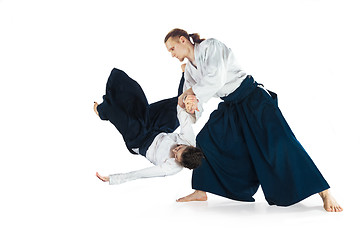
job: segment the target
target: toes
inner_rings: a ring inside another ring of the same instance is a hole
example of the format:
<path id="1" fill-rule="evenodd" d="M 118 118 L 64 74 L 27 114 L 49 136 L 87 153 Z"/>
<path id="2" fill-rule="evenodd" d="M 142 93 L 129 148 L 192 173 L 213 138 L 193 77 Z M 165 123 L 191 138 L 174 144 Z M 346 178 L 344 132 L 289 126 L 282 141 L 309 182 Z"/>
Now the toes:
<path id="1" fill-rule="evenodd" d="M 184 198 L 180 198 L 175 201 L 177 202 L 184 202 Z"/>
<path id="2" fill-rule="evenodd" d="M 325 210 L 328 212 L 341 212 L 344 210 L 339 206 L 328 206 L 330 207 L 325 207 Z"/>
<path id="3" fill-rule="evenodd" d="M 339 206 L 337 206 L 337 212 L 341 212 L 342 210 L 343 209 Z"/>
<path id="4" fill-rule="evenodd" d="M 331 206 L 328 207 L 324 209 L 328 212 L 333 212 L 333 210 Z"/>

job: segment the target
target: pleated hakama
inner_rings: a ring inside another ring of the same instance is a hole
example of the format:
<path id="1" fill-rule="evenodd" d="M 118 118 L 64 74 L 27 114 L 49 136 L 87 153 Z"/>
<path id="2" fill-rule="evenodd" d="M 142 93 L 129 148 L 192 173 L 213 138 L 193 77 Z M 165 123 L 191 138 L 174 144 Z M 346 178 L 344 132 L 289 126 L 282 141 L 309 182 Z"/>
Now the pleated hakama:
<path id="1" fill-rule="evenodd" d="M 329 188 L 328 184 L 319 171 L 312 160 L 296 138 L 283 116 L 277 105 L 277 97 L 275 93 L 269 92 L 254 81 L 249 75 L 242 83 L 240 87 L 228 96 L 223 98 L 224 101 L 219 104 L 218 109 L 211 114 L 209 119 L 197 136 L 197 146 L 203 150 L 205 157 L 201 166 L 193 171 L 192 184 L 193 189 L 205 191 L 239 201 L 254 201 L 253 196 L 261 184 L 267 202 L 271 205 L 288 206 L 296 203 L 314 194 Z"/>
<path id="2" fill-rule="evenodd" d="M 132 149 L 139 149 L 139 153 L 145 156 L 148 148 L 151 144 L 154 138 L 161 132 L 167 133 L 171 133 L 179 126 L 179 122 L 177 118 L 177 96 L 172 98 L 166 99 L 150 104 L 149 105 L 145 95 L 140 85 L 134 80 L 129 77 L 124 71 L 114 68 L 109 77 L 106 86 L 106 93 L 103 97 L 103 102 L 96 107 L 102 120 L 109 120 L 117 129 L 121 134 L 128 149 L 132 154 L 138 154 Z M 181 78 L 178 94 L 182 94 L 182 89 L 184 78 Z"/>

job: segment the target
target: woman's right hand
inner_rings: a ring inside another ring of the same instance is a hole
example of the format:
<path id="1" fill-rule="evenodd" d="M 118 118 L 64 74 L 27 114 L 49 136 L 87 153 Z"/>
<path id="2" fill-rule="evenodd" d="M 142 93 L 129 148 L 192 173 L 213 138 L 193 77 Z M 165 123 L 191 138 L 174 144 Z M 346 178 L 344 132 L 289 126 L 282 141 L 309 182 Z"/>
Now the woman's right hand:
<path id="1" fill-rule="evenodd" d="M 189 95 L 195 95 L 193 91 L 192 92 L 192 88 L 189 88 L 178 97 L 178 105 L 182 108 L 184 109 L 185 108 L 184 99 L 185 98 Z"/>
<path id="2" fill-rule="evenodd" d="M 195 110 L 198 111 L 199 111 L 198 106 L 198 100 L 195 95 L 187 95 L 186 99 L 185 100 L 185 109 L 188 113 L 193 114 L 194 114 Z"/>

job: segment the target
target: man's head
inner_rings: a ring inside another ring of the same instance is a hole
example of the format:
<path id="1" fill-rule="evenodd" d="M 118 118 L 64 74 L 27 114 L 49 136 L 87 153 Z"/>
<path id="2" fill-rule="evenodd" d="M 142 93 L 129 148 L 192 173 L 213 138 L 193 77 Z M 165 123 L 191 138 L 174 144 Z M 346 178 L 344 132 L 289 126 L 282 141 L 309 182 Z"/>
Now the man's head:
<path id="1" fill-rule="evenodd" d="M 196 33 L 192 34 L 188 34 L 185 30 L 177 28 L 176 28 L 172 30 L 166 35 L 166 36 L 164 40 L 167 50 L 171 53 L 172 57 L 174 57 L 178 58 L 181 63 L 185 58 L 189 58 L 193 53 L 191 53 L 194 47 L 195 42 L 196 43 L 201 43 L 201 42 L 206 39 L 200 39 L 200 35 Z M 192 39 L 192 43 L 191 41 L 190 39 Z"/>
<path id="2" fill-rule="evenodd" d="M 177 36 L 168 38 L 165 44 L 167 49 L 171 54 L 172 57 L 176 57 L 181 63 L 185 59 L 189 52 L 189 47 L 192 46 L 189 40 L 187 39 L 183 36 Z"/>
<path id="3" fill-rule="evenodd" d="M 173 149 L 173 152 L 175 156 L 175 160 L 182 166 L 190 169 L 194 169 L 200 166 L 201 164 L 202 158 L 204 158 L 204 156 L 201 150 L 201 149 L 192 146 L 182 145 L 178 145 L 177 147 Z"/>

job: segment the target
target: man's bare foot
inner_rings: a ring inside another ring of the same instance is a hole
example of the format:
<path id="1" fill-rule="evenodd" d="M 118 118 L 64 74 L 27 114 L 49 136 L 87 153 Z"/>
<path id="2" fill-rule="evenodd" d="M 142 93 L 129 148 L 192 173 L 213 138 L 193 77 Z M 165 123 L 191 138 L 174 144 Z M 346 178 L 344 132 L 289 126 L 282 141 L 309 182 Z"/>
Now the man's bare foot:
<path id="1" fill-rule="evenodd" d="M 94 102 L 94 106 L 93 109 L 94 107 L 94 111 L 99 117 L 99 114 L 97 110 L 98 103 L 96 102 Z"/>
<path id="2" fill-rule="evenodd" d="M 181 202 L 198 201 L 205 201 L 207 200 L 207 196 L 206 192 L 198 190 L 195 190 L 195 192 L 187 196 L 176 200 L 177 202 Z"/>
<path id="3" fill-rule="evenodd" d="M 330 193 L 329 189 L 328 189 L 319 193 L 324 203 L 324 209 L 329 212 L 339 212 L 343 211 L 343 208 L 337 203 L 335 199 Z"/>

